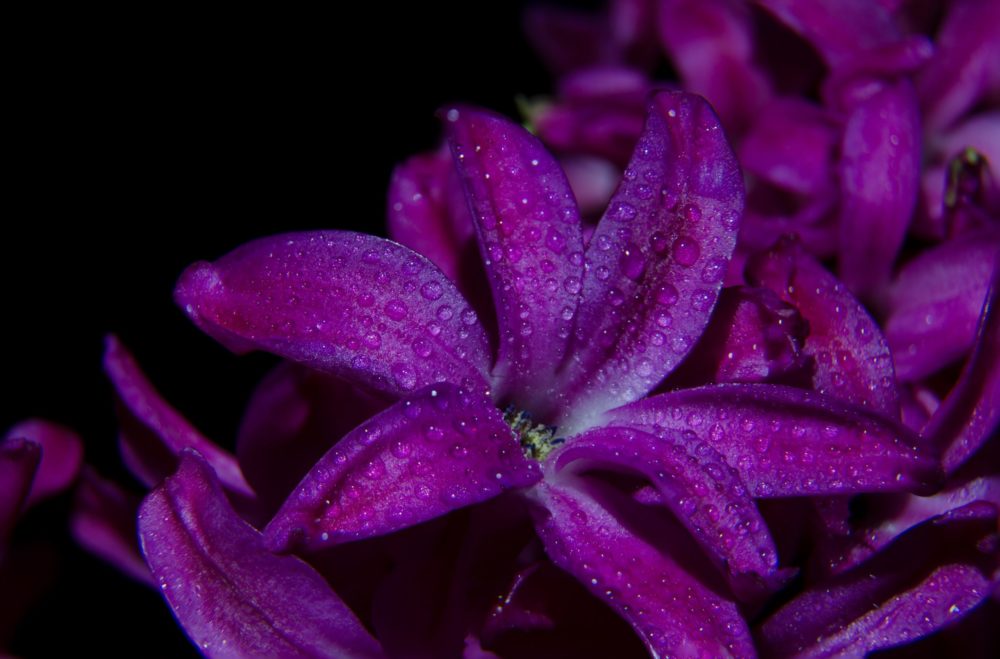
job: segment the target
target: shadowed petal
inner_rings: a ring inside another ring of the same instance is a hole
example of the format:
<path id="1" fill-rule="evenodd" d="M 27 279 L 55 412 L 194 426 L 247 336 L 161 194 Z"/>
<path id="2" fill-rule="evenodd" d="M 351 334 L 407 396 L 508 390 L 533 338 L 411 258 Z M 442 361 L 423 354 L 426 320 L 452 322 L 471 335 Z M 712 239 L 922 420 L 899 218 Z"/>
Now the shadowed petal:
<path id="1" fill-rule="evenodd" d="M 570 187 L 559 165 L 537 139 L 520 126 L 496 114 L 470 108 L 450 108 L 445 114 L 449 141 L 476 226 L 481 251 L 493 293 L 499 327 L 499 346 L 494 375 L 498 381 L 498 399 L 510 399 L 544 418 L 552 413 L 541 408 L 553 400 L 552 388 L 554 372 L 566 355 L 566 347 L 580 298 L 580 283 L 583 272 L 583 242 L 578 211 Z"/>
<path id="2" fill-rule="evenodd" d="M 732 253 L 743 204 L 743 185 L 736 159 L 711 108 L 702 98 L 683 93 L 663 92 L 653 97 L 645 130 L 620 186 L 585 252 L 589 265 L 583 281 L 583 302 L 576 319 L 574 347 L 566 367 L 567 390 L 576 398 L 563 414 L 562 422 L 572 419 L 572 429 L 585 428 L 600 411 L 637 399 L 653 388 L 688 352 L 707 324 Z"/>
<path id="3" fill-rule="evenodd" d="M 981 311 L 994 261 L 1000 250 L 1000 230 L 979 230 L 957 237 L 919 255 L 903 268 L 888 292 L 889 316 L 885 326 L 886 336 L 892 349 L 897 376 L 904 381 L 917 381 L 959 359 L 967 353 L 974 341 L 976 324 Z"/>
<path id="4" fill-rule="evenodd" d="M 747 265 L 747 278 L 751 283 L 769 288 L 787 302 L 795 306 L 805 319 L 809 329 L 802 352 L 814 359 L 815 369 L 812 380 L 814 389 L 821 393 L 872 409 L 892 418 L 899 418 L 899 394 L 896 388 L 891 354 L 887 342 L 878 325 L 856 298 L 824 267 L 794 242 L 782 241 L 767 253 L 752 258 Z"/>
<path id="5" fill-rule="evenodd" d="M 547 480 L 533 491 L 549 513 L 536 524 L 552 562 L 572 574 L 596 596 L 614 609 L 632 625 L 653 656 L 702 657 L 754 657 L 755 653 L 745 624 L 734 604 L 712 591 L 672 558 L 626 528 L 618 518 L 587 494 L 573 487 L 556 486 Z"/>
<path id="6" fill-rule="evenodd" d="M 185 448 L 195 449 L 211 464 L 221 481 L 229 490 L 242 496 L 252 498 L 254 493 L 245 480 L 233 455 L 224 450 L 200 433 L 162 398 L 142 372 L 133 357 L 114 336 L 107 336 L 104 360 L 104 368 L 114 387 L 119 401 L 121 449 L 124 461 L 135 476 L 149 486 L 155 486 L 176 468 L 176 456 Z"/>
<path id="7" fill-rule="evenodd" d="M 64 491 L 75 481 L 82 465 L 83 447 L 81 439 L 74 431 L 59 424 L 39 419 L 30 419 L 18 423 L 7 432 L 6 437 L 11 439 L 22 438 L 37 443 L 41 450 L 41 457 L 25 505 L 29 507 L 44 499 Z"/>
<path id="8" fill-rule="evenodd" d="M 398 244 L 372 236 L 339 231 L 285 234 L 250 242 L 213 263 L 201 262 L 189 267 L 176 286 L 175 299 L 201 328 L 236 352 L 263 349 L 323 371 L 397 395 L 443 380 L 472 386 L 483 382 L 490 359 L 486 335 L 476 316 L 451 281 L 425 258 Z"/>
<path id="9" fill-rule="evenodd" d="M 0 441 L 0 559 L 4 555 L 9 535 L 17 520 L 28 496 L 41 456 L 41 447 L 33 441 L 16 437 L 8 437 Z"/>
<path id="10" fill-rule="evenodd" d="M 996 564 L 995 548 L 992 557 L 987 545 L 977 544 L 995 530 L 997 513 L 992 505 L 980 502 L 936 518 L 910 531 L 870 560 L 848 572 L 816 585 L 794 599 L 763 623 L 759 635 L 765 648 L 779 656 L 814 657 L 862 656 L 871 651 L 905 643 L 924 636 L 961 617 L 990 594 L 990 575 Z"/>
<path id="11" fill-rule="evenodd" d="M 857 105 L 847 120 L 842 144 L 841 179 L 843 205 L 840 214 L 839 272 L 843 281 L 858 294 L 867 293 L 887 282 L 894 262 L 911 219 L 919 191 L 920 127 L 916 97 L 911 83 L 905 80 L 889 86 Z"/>
<path id="12" fill-rule="evenodd" d="M 230 508 L 209 466 L 189 450 L 181 456 L 179 470 L 146 498 L 140 510 L 139 528 L 143 551 L 156 580 L 182 626 L 201 652 L 211 657 L 279 656 L 284 657 L 380 657 L 379 646 L 317 572 L 296 557 L 271 555 L 264 547 L 260 535 Z"/>
<path id="13" fill-rule="evenodd" d="M 913 433 L 898 423 L 836 399 L 795 388 L 757 384 L 750 385 L 732 384 L 684 390 L 648 398 L 607 413 L 605 423 L 625 425 L 658 435 L 679 429 L 690 443 L 703 443 L 720 452 L 739 473 L 754 498 L 884 491 L 926 491 L 940 480 L 940 471 L 933 457 L 918 451 Z"/>
<path id="14" fill-rule="evenodd" d="M 505 489 L 530 486 L 541 477 L 536 463 L 527 459 L 509 426 L 489 399 L 444 383 L 425 389 L 387 409 L 345 437 L 312 468 L 264 531 L 269 545 L 282 551 L 301 544 L 316 547 L 387 533 L 496 496 Z"/>
<path id="15" fill-rule="evenodd" d="M 607 427 L 592 430 L 575 437 L 551 460 L 552 468 L 559 471 L 576 460 L 588 460 L 632 470 L 645 476 L 661 494 L 662 500 L 727 575 L 736 593 L 743 599 L 780 588 L 788 574 L 779 574 L 776 549 L 766 526 L 740 477 L 719 452 L 709 446 L 689 442 L 677 431 L 656 436 L 629 428 Z"/>

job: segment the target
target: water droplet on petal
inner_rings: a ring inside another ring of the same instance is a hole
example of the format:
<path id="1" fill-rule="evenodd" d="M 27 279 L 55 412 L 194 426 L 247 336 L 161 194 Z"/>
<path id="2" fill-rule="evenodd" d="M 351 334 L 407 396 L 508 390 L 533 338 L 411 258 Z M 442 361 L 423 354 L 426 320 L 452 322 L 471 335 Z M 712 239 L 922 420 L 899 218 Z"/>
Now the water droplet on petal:
<path id="1" fill-rule="evenodd" d="M 394 298 L 386 303 L 384 310 L 387 316 L 392 320 L 399 321 L 405 318 L 407 314 L 407 308 L 404 302 L 401 300 Z"/>
<path id="2" fill-rule="evenodd" d="M 700 255 L 700 246 L 694 239 L 686 237 L 681 237 L 673 242 L 673 256 L 675 261 L 679 264 L 687 267 L 693 265 L 698 259 Z"/>
<path id="3" fill-rule="evenodd" d="M 433 301 L 439 299 L 443 293 L 441 285 L 438 282 L 430 281 L 423 284 L 420 290 L 421 294 L 425 299 Z"/>

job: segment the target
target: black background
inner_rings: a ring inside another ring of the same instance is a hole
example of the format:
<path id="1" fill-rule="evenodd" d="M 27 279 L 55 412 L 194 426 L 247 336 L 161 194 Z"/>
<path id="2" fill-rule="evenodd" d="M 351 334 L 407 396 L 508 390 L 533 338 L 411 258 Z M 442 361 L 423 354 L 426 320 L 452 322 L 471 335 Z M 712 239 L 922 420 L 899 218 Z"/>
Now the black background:
<path id="1" fill-rule="evenodd" d="M 522 2 L 477 3 L 453 1 L 434 3 L 336 3 L 316 14 L 285 9 L 181 10 L 56 13 L 26 17 L 15 27 L 20 36 L 5 97 L 18 119 L 8 125 L 13 167 L 3 229 L 0 288 L 6 351 L 1 427 L 33 415 L 73 426 L 84 437 L 88 463 L 140 492 L 118 463 L 111 393 L 100 368 L 104 334 L 115 332 L 134 353 L 159 390 L 201 430 L 224 445 L 232 443 L 244 404 L 257 379 L 274 362 L 264 354 L 236 358 L 192 327 L 170 299 L 174 282 L 185 266 L 199 259 L 214 259 L 249 239 L 267 234 L 318 228 L 348 228 L 384 235 L 385 193 L 392 166 L 409 155 L 434 147 L 440 134 L 434 112 L 449 101 L 477 102 L 515 117 L 514 95 L 544 93 L 552 84 L 521 35 Z M 23 657 L 51 656 L 69 649 L 106 656 L 181 656 L 193 654 L 157 593 L 127 582 L 109 567 L 73 548 L 62 526 L 68 496 L 32 511 L 19 530 L 19 538 L 51 540 L 61 553 L 60 566 L 49 575 L 56 585 L 26 618 L 10 649 Z"/>

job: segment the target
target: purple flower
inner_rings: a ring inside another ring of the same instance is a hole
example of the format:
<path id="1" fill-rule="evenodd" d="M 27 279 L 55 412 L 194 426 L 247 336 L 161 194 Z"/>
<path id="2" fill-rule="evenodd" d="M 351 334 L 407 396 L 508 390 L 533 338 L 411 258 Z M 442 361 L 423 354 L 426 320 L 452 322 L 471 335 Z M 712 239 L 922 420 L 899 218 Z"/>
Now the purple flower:
<path id="1" fill-rule="evenodd" d="M 423 256 L 386 240 L 342 231 L 294 234 L 255 241 L 212 263 L 196 263 L 180 278 L 176 299 L 198 325 L 236 352 L 261 349 L 382 393 L 396 401 L 344 437 L 315 463 L 260 535 L 229 507 L 211 470 L 193 455 L 145 501 L 139 530 L 148 561 L 181 623 L 207 653 L 375 653 L 375 644 L 337 595 L 302 561 L 269 553 L 299 550 L 314 558 L 342 543 L 390 534 L 500 496 L 500 511 L 527 504 L 548 557 L 629 622 L 652 654 L 754 655 L 746 617 L 790 577 L 756 499 L 931 489 L 939 476 L 937 462 L 900 423 L 893 379 L 877 377 L 889 360 L 878 328 L 836 280 L 788 246 L 757 267 L 762 287 L 746 294 L 746 303 L 771 315 L 738 314 L 739 333 L 717 340 L 738 347 L 746 368 L 717 368 L 709 383 L 740 372 L 744 381 L 651 393 L 691 352 L 708 327 L 736 240 L 744 197 L 740 170 L 715 116 L 703 99 L 669 91 L 652 98 L 643 135 L 604 216 L 587 241 L 564 174 L 537 140 L 507 119 L 472 108 L 451 108 L 444 114 L 454 163 L 466 197 L 496 312 L 482 320 L 453 282 Z M 176 450 L 203 442 L 169 414 L 146 410 L 143 424 Z M 230 459 L 209 449 L 206 456 L 239 506 L 242 479 L 225 477 Z M 804 358 L 819 364 L 802 388 L 770 383 L 795 370 Z M 808 339 L 784 326 L 793 304 L 818 328 Z M 762 359 L 743 339 L 762 333 L 787 353 Z M 793 295 L 797 276 L 814 289 Z"/>

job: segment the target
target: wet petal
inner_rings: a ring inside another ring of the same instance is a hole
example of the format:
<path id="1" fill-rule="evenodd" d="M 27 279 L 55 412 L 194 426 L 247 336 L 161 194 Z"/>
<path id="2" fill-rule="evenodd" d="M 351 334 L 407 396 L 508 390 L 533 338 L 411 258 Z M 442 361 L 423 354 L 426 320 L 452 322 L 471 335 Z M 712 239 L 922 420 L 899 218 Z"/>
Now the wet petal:
<path id="1" fill-rule="evenodd" d="M 347 657 L 380 657 L 379 646 L 317 572 L 296 557 L 273 555 L 264 548 L 260 534 L 238 517 L 228 504 L 210 467 L 193 452 L 187 451 L 181 456 L 179 470 L 146 498 L 139 512 L 139 528 L 143 551 L 157 583 L 182 626 L 201 652 L 211 657 L 279 656 L 286 657 L 330 656 Z"/>
<path id="2" fill-rule="evenodd" d="M 25 504 L 41 457 L 41 447 L 33 441 L 16 437 L 8 437 L 0 441 L 0 559 L 5 552 L 8 538 Z"/>
<path id="3" fill-rule="evenodd" d="M 30 419 L 18 423 L 7 432 L 6 437 L 26 439 L 38 444 L 41 449 L 41 457 L 25 505 L 29 507 L 42 500 L 66 490 L 76 479 L 82 465 L 83 447 L 81 439 L 74 431 L 59 424 L 39 419 Z"/>
<path id="4" fill-rule="evenodd" d="M 844 282 L 857 293 L 867 293 L 887 282 L 894 262 L 913 214 L 919 189 L 919 162 L 921 145 L 919 115 L 914 89 L 907 80 L 887 87 L 858 105 L 847 120 L 842 144 L 841 181 L 843 204 L 840 215 L 839 273 Z"/>
<path id="5" fill-rule="evenodd" d="M 787 302 L 795 306 L 804 318 L 809 328 L 803 352 L 814 360 L 813 387 L 821 393 L 872 409 L 892 418 L 899 418 L 899 395 L 895 383 L 892 358 L 887 341 L 878 325 L 859 301 L 825 268 L 794 242 L 782 241 L 770 251 L 752 258 L 747 265 L 747 278 L 751 283 L 769 288 Z"/>
<path id="6" fill-rule="evenodd" d="M 317 547 L 390 532 L 496 496 L 505 489 L 529 486 L 541 477 L 536 463 L 528 460 L 502 416 L 489 399 L 442 384 L 423 390 L 394 405 L 345 437 L 313 467 L 264 531 L 271 547 L 284 550 L 300 544 Z"/>
<path id="7" fill-rule="evenodd" d="M 555 485 L 547 480 L 533 491 L 548 511 L 536 525 L 552 562 L 570 573 L 632 625 L 653 656 L 700 657 L 756 656 L 748 630 L 735 605 L 711 590 L 671 556 L 634 533 L 589 494 L 571 486 Z"/>
<path id="8" fill-rule="evenodd" d="M 424 257 L 402 246 L 376 237 L 339 231 L 292 234 L 261 239 L 242 246 L 212 264 L 203 261 L 192 266 L 182 275 L 175 293 L 176 300 L 201 328 L 237 352 L 263 349 L 323 371 L 397 395 L 440 381 L 475 384 L 484 381 L 490 358 L 486 334 L 473 311 L 451 282 Z"/>
<path id="9" fill-rule="evenodd" d="M 119 401 L 121 448 L 124 460 L 134 475 L 149 486 L 158 485 L 176 466 L 176 458 L 184 448 L 196 449 L 211 464 L 223 484 L 231 491 L 245 497 L 252 498 L 254 493 L 244 479 L 234 456 L 205 437 L 164 400 L 141 371 L 133 357 L 114 336 L 107 336 L 104 360 L 104 368 L 114 387 Z"/>
<path id="10" fill-rule="evenodd" d="M 935 412 L 922 434 L 934 445 L 944 450 L 943 465 L 947 472 L 954 471 L 979 449 L 995 432 L 1000 422 L 1000 256 L 996 256 L 989 290 L 982 308 L 974 348 L 955 386 Z"/>
<path id="11" fill-rule="evenodd" d="M 990 593 L 990 573 L 997 562 L 986 545 L 976 545 L 996 529 L 996 508 L 985 503 L 971 505 L 928 522 L 908 533 L 867 562 L 848 572 L 816 585 L 794 599 L 763 623 L 759 635 L 764 647 L 775 655 L 808 657 L 861 656 L 874 650 L 910 642 L 928 634 L 961 617 Z"/>
<path id="12" fill-rule="evenodd" d="M 897 376 L 904 381 L 916 381 L 960 359 L 972 346 L 995 257 L 1000 251 L 1000 231 L 982 230 L 963 235 L 924 252 L 908 263 L 901 271 L 888 292 L 889 316 L 885 326 L 886 336 L 892 349 Z"/>
<path id="13" fill-rule="evenodd" d="M 663 502 L 694 537 L 726 575 L 738 596 L 749 599 L 780 587 L 789 575 L 779 573 L 776 549 L 766 526 L 740 477 L 719 452 L 706 444 L 698 445 L 688 442 L 678 431 L 654 436 L 646 432 L 620 427 L 608 427 L 591 430 L 571 439 L 565 448 L 551 458 L 552 469 L 559 471 L 577 460 L 588 460 L 637 472 L 647 478 L 659 492 Z"/>
<path id="14" fill-rule="evenodd" d="M 644 132 L 622 182 L 588 246 L 586 256 L 590 265 L 583 282 L 583 302 L 576 319 L 574 347 L 566 367 L 567 390 L 576 398 L 562 415 L 575 429 L 585 427 L 602 410 L 637 399 L 654 387 L 687 353 L 703 331 L 717 297 L 734 245 L 743 202 L 743 185 L 736 159 L 712 110 L 704 100 L 690 94 L 665 92 L 655 95 Z"/>
<path id="15" fill-rule="evenodd" d="M 338 441 L 351 430 L 384 409 L 388 403 L 350 384 L 291 362 L 283 362 L 260 382 L 249 401 L 237 438 L 237 455 L 243 474 L 272 515 L 314 464 Z"/>
<path id="16" fill-rule="evenodd" d="M 927 491 L 941 479 L 936 461 L 916 448 L 916 437 L 901 424 L 848 403 L 800 389 L 763 384 L 711 386 L 658 395 L 609 412 L 604 423 L 625 425 L 657 435 L 680 430 L 690 443 L 703 443 L 720 452 L 739 473 L 754 498 L 887 491 Z"/>
<path id="17" fill-rule="evenodd" d="M 87 466 L 82 473 L 76 492 L 70 520 L 70 526 L 73 537 L 83 548 L 104 560 L 133 579 L 149 585 L 153 584 L 152 576 L 139 550 L 137 526 L 137 513 L 139 505 L 139 498 L 123 490 L 115 483 L 101 477 Z"/>
<path id="18" fill-rule="evenodd" d="M 499 349 L 494 374 L 499 383 L 498 399 L 510 399 L 544 417 L 550 412 L 539 409 L 552 400 L 552 381 L 556 369 L 565 357 L 568 340 L 580 297 L 579 283 L 583 273 L 583 245 L 579 214 L 567 180 L 558 164 L 537 139 L 521 127 L 495 113 L 469 108 L 451 108 L 445 112 L 446 124 L 453 155 L 475 220 L 481 250 L 493 293 L 499 325 Z"/>

